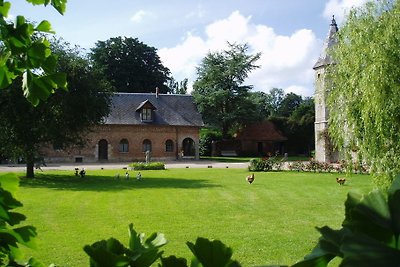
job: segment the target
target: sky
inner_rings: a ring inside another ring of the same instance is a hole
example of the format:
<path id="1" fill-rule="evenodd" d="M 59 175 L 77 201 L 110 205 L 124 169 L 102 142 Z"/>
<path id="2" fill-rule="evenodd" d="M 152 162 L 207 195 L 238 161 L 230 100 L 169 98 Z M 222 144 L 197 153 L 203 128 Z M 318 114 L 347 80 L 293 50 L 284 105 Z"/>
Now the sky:
<path id="1" fill-rule="evenodd" d="M 31 21 L 38 22 L 45 19 L 50 21 L 57 35 L 73 45 L 77 45 L 89 51 L 94 47 L 97 41 L 104 41 L 110 38 L 121 36 L 136 38 L 151 47 L 155 47 L 165 67 L 169 68 L 174 79 L 178 81 L 188 78 L 190 87 L 197 77 L 196 68 L 207 53 L 220 52 L 227 49 L 229 43 L 247 43 L 249 47 L 248 54 L 254 54 L 261 52 L 261 57 L 257 63 L 259 68 L 251 72 L 244 84 L 253 86 L 253 91 L 267 92 L 273 88 L 282 88 L 287 93 L 292 92 L 306 97 L 314 94 L 314 72 L 312 68 L 320 53 L 329 28 L 330 22 L 334 14 L 340 28 L 350 8 L 364 4 L 367 0 L 202 0 L 148 0 L 144 1 L 124 0 L 68 0 L 66 13 L 62 16 L 52 7 L 33 6 L 22 0 L 12 1 L 9 19 L 22 14 Z"/>

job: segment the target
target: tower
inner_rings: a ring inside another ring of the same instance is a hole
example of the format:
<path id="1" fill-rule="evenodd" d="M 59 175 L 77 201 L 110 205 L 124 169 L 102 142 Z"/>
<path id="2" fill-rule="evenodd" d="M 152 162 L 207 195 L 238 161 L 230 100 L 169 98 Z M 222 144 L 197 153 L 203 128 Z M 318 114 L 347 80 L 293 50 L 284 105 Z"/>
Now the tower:
<path id="1" fill-rule="evenodd" d="M 338 152 L 333 150 L 328 133 L 328 126 L 329 112 L 326 101 L 331 85 L 327 76 L 327 66 L 334 64 L 333 60 L 328 53 L 331 48 L 336 44 L 337 40 L 335 35 L 339 31 L 334 16 L 333 16 L 327 38 L 324 43 L 322 51 L 318 59 L 313 68 L 315 72 L 315 93 L 314 97 L 315 105 L 315 160 L 322 162 L 334 162 L 338 160 Z"/>

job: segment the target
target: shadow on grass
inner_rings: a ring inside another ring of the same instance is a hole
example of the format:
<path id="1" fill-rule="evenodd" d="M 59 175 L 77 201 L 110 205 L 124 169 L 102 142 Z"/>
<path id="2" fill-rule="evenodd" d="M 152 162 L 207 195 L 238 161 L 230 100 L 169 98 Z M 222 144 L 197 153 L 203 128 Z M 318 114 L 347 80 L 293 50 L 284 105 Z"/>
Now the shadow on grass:
<path id="1" fill-rule="evenodd" d="M 22 178 L 20 180 L 20 185 L 23 187 L 38 188 L 48 188 L 58 190 L 89 191 L 107 191 L 128 190 L 146 188 L 181 188 L 194 189 L 216 187 L 220 186 L 209 182 L 208 180 L 196 180 L 176 178 L 146 178 L 140 181 L 133 179 L 126 180 L 125 178 L 116 179 L 116 178 L 108 176 L 87 176 L 83 178 L 74 176 L 49 174 L 38 174 L 34 179 Z"/>

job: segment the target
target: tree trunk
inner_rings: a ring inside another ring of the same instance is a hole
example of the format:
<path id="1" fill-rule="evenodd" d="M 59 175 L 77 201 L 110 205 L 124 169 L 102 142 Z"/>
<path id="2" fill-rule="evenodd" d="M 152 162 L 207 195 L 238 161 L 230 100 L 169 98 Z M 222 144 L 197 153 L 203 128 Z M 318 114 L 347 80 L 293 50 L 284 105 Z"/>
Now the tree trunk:
<path id="1" fill-rule="evenodd" d="M 223 139 L 229 139 L 229 135 L 228 132 L 229 128 L 227 124 L 225 123 L 223 123 L 222 128 L 222 135 Z"/>
<path id="2" fill-rule="evenodd" d="M 34 164 L 35 158 L 33 153 L 26 153 L 26 178 L 34 178 Z"/>

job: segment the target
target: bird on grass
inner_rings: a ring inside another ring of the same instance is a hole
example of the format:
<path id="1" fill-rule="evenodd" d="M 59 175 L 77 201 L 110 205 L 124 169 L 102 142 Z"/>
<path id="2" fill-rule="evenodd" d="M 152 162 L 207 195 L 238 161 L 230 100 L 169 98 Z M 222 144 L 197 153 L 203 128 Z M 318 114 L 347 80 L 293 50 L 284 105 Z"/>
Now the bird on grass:
<path id="1" fill-rule="evenodd" d="M 336 178 L 336 182 L 340 185 L 345 185 L 343 184 L 347 181 L 346 180 L 345 178 Z"/>
<path id="2" fill-rule="evenodd" d="M 246 177 L 246 181 L 250 184 L 254 181 L 255 177 L 254 178 L 254 173 Z"/>

